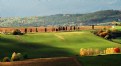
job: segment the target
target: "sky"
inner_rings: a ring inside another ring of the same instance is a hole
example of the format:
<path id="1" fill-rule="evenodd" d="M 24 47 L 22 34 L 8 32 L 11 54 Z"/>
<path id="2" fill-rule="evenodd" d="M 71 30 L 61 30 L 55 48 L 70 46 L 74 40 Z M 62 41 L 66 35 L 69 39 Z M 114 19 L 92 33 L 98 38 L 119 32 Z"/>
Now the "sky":
<path id="1" fill-rule="evenodd" d="M 121 10 L 121 0 L 0 0 L 0 17 L 13 17 L 17 16 L 21 17 L 34 16 L 44 16 L 58 14 L 80 14 L 89 13 L 101 10 Z"/>

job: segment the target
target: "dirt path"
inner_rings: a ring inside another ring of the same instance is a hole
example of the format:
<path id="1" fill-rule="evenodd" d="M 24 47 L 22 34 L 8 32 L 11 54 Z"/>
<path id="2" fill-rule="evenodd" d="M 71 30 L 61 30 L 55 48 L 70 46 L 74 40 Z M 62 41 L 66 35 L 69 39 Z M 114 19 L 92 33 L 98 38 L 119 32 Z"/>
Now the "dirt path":
<path id="1" fill-rule="evenodd" d="M 57 58 L 44 58 L 32 59 L 24 61 L 8 62 L 0 62 L 0 66 L 83 66 L 77 61 L 75 60 L 77 59 L 70 57 L 61 57 Z"/>
<path id="2" fill-rule="evenodd" d="M 65 38 L 59 35 L 55 34 L 54 34 L 56 37 L 62 40 L 65 40 Z"/>

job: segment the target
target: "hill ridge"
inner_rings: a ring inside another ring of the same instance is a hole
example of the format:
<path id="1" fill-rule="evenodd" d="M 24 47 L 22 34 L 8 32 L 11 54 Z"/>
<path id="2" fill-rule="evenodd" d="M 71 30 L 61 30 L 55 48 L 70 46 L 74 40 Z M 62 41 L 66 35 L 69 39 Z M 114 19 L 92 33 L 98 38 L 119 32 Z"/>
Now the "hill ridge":
<path id="1" fill-rule="evenodd" d="M 17 17 L 1 18 L 0 19 L 0 27 L 28 27 L 32 26 L 36 27 L 41 26 L 50 26 L 48 25 L 54 26 L 58 26 L 73 25 L 71 26 L 76 25 L 92 25 L 92 24 L 96 25 L 96 24 L 109 22 L 116 21 L 121 22 L 121 10 L 101 10 L 103 11 L 92 12 L 94 13 L 80 14 L 59 14 L 47 16 L 39 16 L 23 17 L 24 18 Z"/>

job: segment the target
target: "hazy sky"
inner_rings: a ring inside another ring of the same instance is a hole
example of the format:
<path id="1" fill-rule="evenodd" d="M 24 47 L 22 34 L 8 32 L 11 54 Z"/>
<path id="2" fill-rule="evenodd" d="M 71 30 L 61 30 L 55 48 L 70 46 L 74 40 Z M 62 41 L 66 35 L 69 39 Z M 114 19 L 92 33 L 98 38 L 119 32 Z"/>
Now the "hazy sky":
<path id="1" fill-rule="evenodd" d="M 2 17 L 6 17 L 21 16 L 23 17 L 28 16 L 42 16 L 56 14 L 66 14 L 81 13 L 86 13 L 93 12 L 101 10 L 107 10 L 112 9 L 121 10 L 121 0 L 0 0 L 0 16 Z"/>

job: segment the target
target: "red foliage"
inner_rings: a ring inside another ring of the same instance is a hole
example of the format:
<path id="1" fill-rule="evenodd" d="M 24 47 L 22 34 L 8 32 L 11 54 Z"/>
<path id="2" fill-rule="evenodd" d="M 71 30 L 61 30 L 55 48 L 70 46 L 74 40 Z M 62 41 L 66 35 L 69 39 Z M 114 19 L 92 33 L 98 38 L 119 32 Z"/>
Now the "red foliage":
<path id="1" fill-rule="evenodd" d="M 120 48 L 114 48 L 115 53 L 120 53 Z"/>

